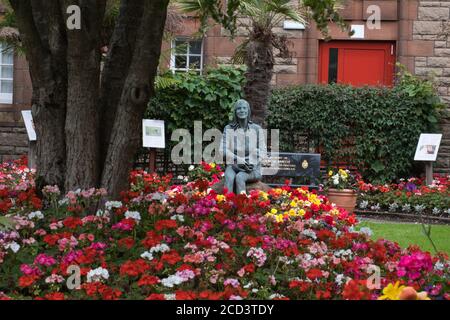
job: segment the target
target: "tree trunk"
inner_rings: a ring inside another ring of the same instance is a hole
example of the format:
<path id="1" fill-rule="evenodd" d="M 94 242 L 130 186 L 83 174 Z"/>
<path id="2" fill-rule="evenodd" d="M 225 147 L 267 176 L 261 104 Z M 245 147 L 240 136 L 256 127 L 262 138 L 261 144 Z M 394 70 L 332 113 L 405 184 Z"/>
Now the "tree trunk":
<path id="1" fill-rule="evenodd" d="M 102 177 L 102 186 L 106 188 L 112 197 L 117 197 L 121 191 L 126 189 L 129 171 L 132 167 L 136 152 L 141 143 L 142 127 L 142 120 L 150 97 L 153 93 L 154 80 L 158 66 L 165 21 L 167 12 L 168 0 L 154 0 L 145 2 L 144 14 L 137 35 L 137 40 L 129 72 L 124 84 L 121 99 L 117 109 L 109 147 Z"/>
<path id="2" fill-rule="evenodd" d="M 100 35 L 106 0 L 100 1 L 82 0 L 78 1 L 66 0 L 62 2 L 62 10 L 73 4 L 79 5 L 81 9 L 81 30 L 67 30 L 68 48 L 67 60 L 68 72 L 67 110 L 65 127 L 66 143 L 66 152 L 67 156 L 65 186 L 66 190 L 73 190 L 77 188 L 89 188 L 99 185 L 99 114 L 98 108 L 100 69 L 100 49 L 101 39 Z"/>
<path id="3" fill-rule="evenodd" d="M 265 127 L 265 121 L 270 92 L 270 84 L 273 72 L 273 60 L 272 45 L 268 37 L 263 37 L 263 39 L 252 39 L 248 44 L 245 62 L 247 66 L 246 79 L 246 83 L 244 89 L 245 96 L 250 104 L 252 111 L 252 115 L 253 121 Z"/>
<path id="4" fill-rule="evenodd" d="M 37 136 L 37 163 L 38 189 L 47 184 L 57 184 L 63 190 L 94 187 L 101 184 L 107 188 L 112 197 L 117 197 L 120 191 L 127 187 L 127 180 L 141 137 L 141 123 L 150 97 L 153 93 L 153 85 L 159 60 L 162 38 L 169 0 L 122 0 L 119 18 L 114 31 L 100 87 L 100 62 L 101 30 L 106 0 L 62 0 L 58 1 L 38 0 L 10 0 L 17 17 L 17 22 L 29 64 L 33 87 L 33 112 Z M 75 4 L 81 8 L 81 30 L 68 30 L 66 24 L 66 8 Z"/>
<path id="5" fill-rule="evenodd" d="M 45 185 L 57 185 L 64 188 L 66 154 L 65 143 L 64 124 L 66 116 L 67 76 L 67 67 L 65 62 L 67 47 L 62 28 L 60 10 L 56 1 L 22 0 L 12 0 L 11 4 L 15 12 L 21 36 L 26 52 L 33 87 L 32 110 L 37 139 L 36 149 L 37 157 L 37 165 L 36 187 L 38 191 Z"/>
<path id="6" fill-rule="evenodd" d="M 100 127 L 100 163 L 102 166 L 101 170 L 103 170 L 103 164 L 106 158 L 108 149 L 110 145 L 111 132 L 113 127 L 117 109 L 120 101 L 124 84 L 128 73 L 135 47 L 137 32 L 143 15 L 144 7 L 144 0 L 124 0 L 121 5 L 119 16 L 109 45 L 107 57 L 102 71 L 100 99 L 100 113 L 102 121 Z"/>

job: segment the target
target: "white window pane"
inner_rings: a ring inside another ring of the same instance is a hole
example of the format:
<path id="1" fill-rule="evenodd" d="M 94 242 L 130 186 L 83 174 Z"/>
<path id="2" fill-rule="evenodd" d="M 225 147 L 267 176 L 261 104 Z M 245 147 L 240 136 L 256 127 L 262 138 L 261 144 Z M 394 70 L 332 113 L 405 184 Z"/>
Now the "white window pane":
<path id="1" fill-rule="evenodd" d="M 0 77 L 2 78 L 6 78 L 13 79 L 13 66 L 1 66 L 1 72 Z"/>
<path id="2" fill-rule="evenodd" d="M 2 80 L 1 82 L 0 80 L 0 93 L 13 93 L 13 81 L 6 80 Z"/>
<path id="3" fill-rule="evenodd" d="M 13 64 L 13 54 L 11 50 L 7 50 L 9 51 L 2 51 L 2 63 L 5 64 Z M 3 49 L 4 48 L 0 49 L 3 50 Z"/>

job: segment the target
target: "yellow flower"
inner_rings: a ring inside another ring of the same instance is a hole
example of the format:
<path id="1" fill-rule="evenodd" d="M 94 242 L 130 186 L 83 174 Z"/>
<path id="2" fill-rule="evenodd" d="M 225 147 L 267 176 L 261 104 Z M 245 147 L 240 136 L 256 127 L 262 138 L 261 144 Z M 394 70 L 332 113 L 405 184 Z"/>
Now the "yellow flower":
<path id="1" fill-rule="evenodd" d="M 328 176 L 332 176 L 333 175 L 333 171 L 331 169 L 330 171 L 329 169 Z"/>
<path id="2" fill-rule="evenodd" d="M 305 211 L 304 209 L 300 209 L 298 212 L 298 215 L 303 216 L 304 216 L 306 212 Z"/>
<path id="3" fill-rule="evenodd" d="M 292 200 L 290 204 L 290 206 L 294 208 L 297 207 L 298 204 L 297 203 L 295 200 Z"/>
<path id="4" fill-rule="evenodd" d="M 264 200 L 268 200 L 268 194 L 266 192 L 260 191 L 260 195 L 263 199 Z"/>
<path id="5" fill-rule="evenodd" d="M 405 287 L 406 286 L 399 286 L 401 282 L 397 281 L 394 286 L 391 282 L 388 286 L 383 289 L 383 295 L 378 298 L 378 300 L 399 300 L 399 296 L 402 291 Z"/>
<path id="6" fill-rule="evenodd" d="M 216 196 L 216 201 L 220 202 L 218 203 L 225 201 L 226 197 L 224 195 L 220 195 L 220 194 Z"/>
<path id="7" fill-rule="evenodd" d="M 276 214 L 276 222 L 279 223 L 283 222 L 284 220 L 284 216 L 282 214 L 278 214 L 277 216 Z"/>
<path id="8" fill-rule="evenodd" d="M 291 216 L 296 216 L 296 213 L 294 209 L 290 209 L 288 213 L 290 217 Z"/>
<path id="9" fill-rule="evenodd" d="M 211 168 L 215 168 L 216 166 L 217 165 L 213 162 L 209 164 Z"/>
<path id="10" fill-rule="evenodd" d="M 272 208 L 270 212 L 273 214 L 276 214 L 278 212 L 277 209 L 273 208 Z"/>
<path id="11" fill-rule="evenodd" d="M 330 214 L 334 215 L 336 215 L 334 216 L 339 215 L 339 210 L 335 208 L 331 210 L 330 209 Z"/>

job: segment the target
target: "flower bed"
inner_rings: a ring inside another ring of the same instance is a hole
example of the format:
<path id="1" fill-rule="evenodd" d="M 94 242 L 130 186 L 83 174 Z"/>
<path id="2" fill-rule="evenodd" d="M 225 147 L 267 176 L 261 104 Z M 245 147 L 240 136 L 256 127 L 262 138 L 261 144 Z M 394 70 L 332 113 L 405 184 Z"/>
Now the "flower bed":
<path id="1" fill-rule="evenodd" d="M 3 214 L 14 223 L 14 229 L 0 230 L 0 297 L 20 299 L 28 298 L 39 299 L 379 299 L 401 299 L 404 284 L 422 292 L 415 298 L 449 299 L 450 260 L 443 254 L 433 256 L 415 247 L 402 249 L 396 244 L 385 240 L 371 241 L 365 229 L 357 232 L 355 216 L 331 205 L 325 197 L 303 189 L 279 188 L 267 192 L 255 191 L 248 195 L 221 195 L 204 189 L 204 183 L 191 182 L 183 186 L 169 186 L 170 177 L 160 177 L 139 171 L 130 173 L 130 190 L 122 193 L 122 201 L 107 201 L 96 213 L 91 210 L 104 198 L 105 190 L 93 189 L 70 192 L 60 201 L 58 187 L 45 187 L 47 209 L 41 209 L 42 203 L 35 200 L 32 176 L 19 164 L 2 165 L 0 177 L 1 202 L 6 204 Z M 366 279 L 373 274 L 374 268 L 380 268 L 381 278 L 379 288 L 368 287 Z M 81 282 L 78 288 L 74 276 L 79 267 Z M 28 186 L 23 192 L 15 190 L 17 185 Z M 69 290 L 67 284 L 75 284 L 75 289 Z"/>
<path id="2" fill-rule="evenodd" d="M 364 211 L 402 213 L 409 215 L 424 215 L 438 217 L 450 218 L 450 176 L 446 177 L 435 177 L 433 184 L 430 186 L 426 186 L 423 180 L 416 178 L 411 178 L 407 180 L 401 180 L 398 184 L 382 185 L 374 185 L 365 183 L 360 180 L 359 187 L 360 194 L 358 200 L 358 208 Z"/>

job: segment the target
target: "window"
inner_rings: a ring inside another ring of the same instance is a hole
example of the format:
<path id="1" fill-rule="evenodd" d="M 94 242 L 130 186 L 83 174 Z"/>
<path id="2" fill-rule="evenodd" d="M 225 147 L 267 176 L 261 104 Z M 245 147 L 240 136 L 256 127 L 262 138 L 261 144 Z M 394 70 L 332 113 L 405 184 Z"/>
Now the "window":
<path id="1" fill-rule="evenodd" d="M 11 104 L 13 103 L 13 59 L 14 59 L 12 50 L 5 50 L 5 46 L 2 44 L 0 44 L 0 103 Z"/>
<path id="2" fill-rule="evenodd" d="M 195 71 L 201 73 L 203 65 L 203 40 L 177 39 L 172 42 L 172 51 L 171 56 L 170 67 L 173 72 L 180 72 Z"/>

